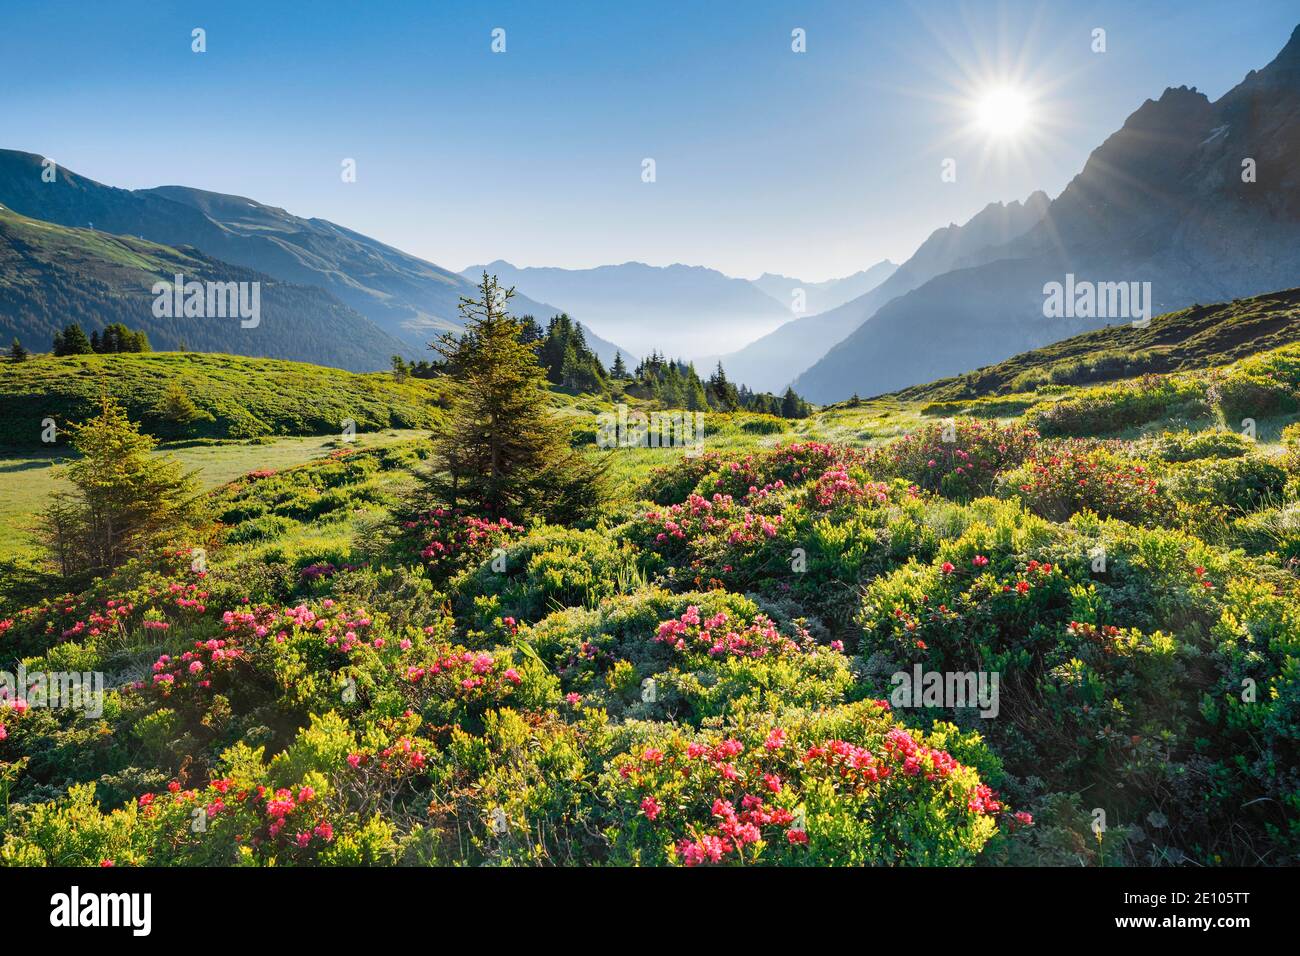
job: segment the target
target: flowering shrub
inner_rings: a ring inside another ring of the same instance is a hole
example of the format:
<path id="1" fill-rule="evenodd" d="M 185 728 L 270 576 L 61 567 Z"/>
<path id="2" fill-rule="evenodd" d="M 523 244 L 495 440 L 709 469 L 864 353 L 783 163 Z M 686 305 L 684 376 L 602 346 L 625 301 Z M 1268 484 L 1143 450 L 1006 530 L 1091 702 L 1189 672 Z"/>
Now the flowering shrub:
<path id="1" fill-rule="evenodd" d="M 437 507 L 402 520 L 397 546 L 400 555 L 418 557 L 435 581 L 445 580 L 461 569 L 482 562 L 494 549 L 502 547 L 523 533 L 523 528 L 505 518 L 494 521 L 481 518 L 454 508 Z"/>
<path id="2" fill-rule="evenodd" d="M 738 629 L 725 609 L 702 619 L 700 608 L 692 604 L 677 618 L 664 621 L 659 625 L 654 640 L 681 653 L 702 652 L 711 657 L 729 655 L 743 657 L 759 658 L 800 653 L 801 646 L 811 649 L 811 641 L 806 632 L 802 632 L 800 641 L 782 635 L 771 620 L 762 615 L 757 615 L 752 623 Z"/>
<path id="3" fill-rule="evenodd" d="M 654 471 L 647 485 L 647 497 L 661 505 L 683 504 L 692 493 L 708 500 L 720 494 L 743 502 L 758 492 L 768 492 L 789 486 L 799 486 L 818 477 L 834 466 L 848 467 L 862 462 L 865 456 L 860 450 L 818 442 L 803 442 L 781 446 L 772 451 L 751 453 L 731 460 L 712 451 Z"/>
<path id="4" fill-rule="evenodd" d="M 1170 515 L 1169 501 L 1152 469 L 1142 462 L 1125 459 L 1100 448 L 1063 446 L 1054 453 L 1030 461 L 1000 478 L 1003 493 L 1017 495 L 1034 512 L 1052 520 L 1061 521 L 1085 509 L 1105 517 L 1113 517 L 1139 524 L 1158 524 Z"/>
<path id="5" fill-rule="evenodd" d="M 743 550 L 763 540 L 776 537 L 784 517 L 769 507 L 739 505 L 731 496 L 715 493 L 711 499 L 692 493 L 684 503 L 645 512 L 633 526 L 632 533 L 642 546 L 659 554 L 669 560 L 684 561 L 694 554 L 710 552 L 717 554 L 733 550 Z"/>
<path id="6" fill-rule="evenodd" d="M 1010 772 L 1046 781 L 1047 790 L 1069 793 L 1093 784 L 1089 799 L 1132 820 L 1157 811 L 1168 821 L 1164 835 L 1180 846 L 1217 846 L 1226 856 L 1233 841 L 1227 834 L 1242 802 L 1282 790 L 1293 752 L 1266 731 L 1249 743 L 1234 743 L 1224 727 L 1236 720 L 1271 722 L 1278 712 L 1242 702 L 1243 682 L 1256 668 L 1250 700 L 1288 700 L 1291 692 L 1268 682 L 1285 673 L 1295 635 L 1293 617 L 1268 585 L 1248 586 L 1233 573 L 1237 562 L 1221 558 L 1193 538 L 1161 530 L 1144 530 L 1087 519 L 1079 524 L 1095 537 L 1081 542 L 1051 526 L 1002 516 L 997 527 L 974 525 L 927 566 L 906 566 L 868 585 L 862 604 L 862 653 L 882 660 L 876 676 L 865 675 L 861 694 L 890 694 L 880 675 L 917 664 L 939 673 L 990 672 L 1000 675 L 999 714 L 981 725 Z M 1300 814 L 1277 807 L 1277 816 L 1260 815 L 1251 825 L 1278 845 L 1294 845 Z M 1214 630 L 1217 694 L 1202 698 L 1201 672 L 1210 646 L 1195 637 Z M 1212 796 L 1191 782 L 1205 773 L 1219 781 Z M 1223 725 L 1216 732 L 1198 718 L 1198 711 Z M 1231 593 L 1230 612 L 1219 592 L 1226 584 Z M 1105 553 L 1105 569 L 1097 570 L 1095 553 Z M 1260 646 L 1244 654 L 1247 640 Z"/>
<path id="7" fill-rule="evenodd" d="M 711 864 L 876 865 L 900 864 L 951 865 L 969 862 L 996 830 L 1003 806 L 977 773 L 923 736 L 893 725 L 885 705 L 868 701 L 816 717 L 799 717 L 781 725 L 759 724 L 743 731 L 705 734 L 653 733 L 612 762 L 601 783 L 627 821 L 613 833 L 612 862 L 695 866 Z"/>
<path id="8" fill-rule="evenodd" d="M 1038 433 L 1025 427 L 978 420 L 958 419 L 951 422 L 931 424 L 873 450 L 866 465 L 874 474 L 884 477 L 902 477 L 923 489 L 961 500 L 989 493 L 997 474 L 1024 461 L 1036 449 Z"/>

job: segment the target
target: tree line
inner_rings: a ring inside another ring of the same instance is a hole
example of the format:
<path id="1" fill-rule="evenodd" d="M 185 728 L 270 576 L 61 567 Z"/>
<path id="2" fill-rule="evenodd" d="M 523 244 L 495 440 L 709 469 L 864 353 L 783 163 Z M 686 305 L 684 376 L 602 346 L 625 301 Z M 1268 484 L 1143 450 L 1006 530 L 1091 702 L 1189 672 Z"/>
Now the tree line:
<path id="1" fill-rule="evenodd" d="M 727 412 L 745 411 L 790 419 L 807 418 L 814 408 L 790 387 L 780 396 L 767 392 L 756 392 L 730 382 L 720 361 L 708 379 L 702 379 L 691 362 L 667 358 L 656 350 L 630 371 L 620 351 L 608 371 L 588 344 L 582 325 L 563 313 L 551 318 L 544 329 L 530 314 L 515 320 L 520 328 L 520 343 L 533 348 L 548 383 L 562 389 L 613 396 L 625 393 L 668 409 Z M 408 377 L 431 379 L 448 374 L 446 359 L 408 361 L 399 355 L 392 356 L 393 375 L 400 381 Z"/>

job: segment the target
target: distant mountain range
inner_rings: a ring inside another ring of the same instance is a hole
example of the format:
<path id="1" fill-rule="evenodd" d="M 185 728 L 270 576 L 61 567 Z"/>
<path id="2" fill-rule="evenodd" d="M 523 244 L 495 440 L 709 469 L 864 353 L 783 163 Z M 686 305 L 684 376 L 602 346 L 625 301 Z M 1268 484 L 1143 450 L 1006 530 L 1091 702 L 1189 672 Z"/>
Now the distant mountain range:
<path id="1" fill-rule="evenodd" d="M 283 282 L 324 290 L 330 301 L 363 315 L 382 335 L 359 349 L 388 349 L 381 366 L 394 351 L 413 356 L 428 356 L 426 344 L 439 334 L 459 327 L 458 297 L 473 294 L 474 281 L 325 220 L 302 218 L 247 198 L 179 186 L 129 191 L 107 186 L 59 166 L 53 182 L 44 182 L 42 157 L 29 153 L 0 149 L 0 204 L 22 215 L 68 227 L 139 238 L 174 248 L 192 247 L 207 256 L 217 274 L 222 263 L 253 270 Z M 542 323 L 563 309 L 517 295 L 511 306 L 517 314 L 531 313 Z M 612 361 L 617 346 L 589 333 L 588 341 L 605 361 Z M 279 357 L 315 360 L 310 355 L 275 353 Z M 226 350 L 240 354 L 245 343 L 239 341 Z M 329 331 L 324 325 L 310 339 L 317 340 Z M 89 328 L 98 325 L 88 313 Z"/>
<path id="2" fill-rule="evenodd" d="M 835 344 L 844 339 L 885 304 L 948 270 L 973 263 L 980 254 L 1025 233 L 1040 221 L 1050 202 L 1045 193 L 1036 192 L 1024 202 L 992 203 L 961 227 L 955 224 L 935 231 L 902 266 L 892 270 L 887 278 L 861 296 L 828 311 L 790 321 L 734 353 L 720 357 L 730 376 L 760 390 L 780 391 L 823 356 Z"/>
<path id="3" fill-rule="evenodd" d="M 895 272 L 899 266 L 888 260 L 884 260 L 847 277 L 816 282 L 810 282 L 787 276 L 766 273 L 749 282 L 797 314 L 809 316 L 827 311 L 855 299 L 877 287 Z M 801 308 L 796 307 L 796 293 L 802 297 Z"/>
<path id="4" fill-rule="evenodd" d="M 462 271 L 461 276 L 479 276 L 484 270 L 529 296 L 563 303 L 571 316 L 603 336 L 630 347 L 633 361 L 655 350 L 686 359 L 724 352 L 737 341 L 747 342 L 779 326 L 790 317 L 788 303 L 779 302 L 747 280 L 734 278 L 709 268 L 676 264 L 660 268 L 636 262 L 574 270 L 548 267 L 518 267 L 500 260 L 484 265 L 474 265 Z"/>
<path id="5" fill-rule="evenodd" d="M 1040 222 L 1019 237 L 980 252 L 967 261 L 881 306 L 869 301 L 875 293 L 842 307 L 860 321 L 855 330 L 795 380 L 795 388 L 816 403 L 887 392 L 983 366 L 1089 329 L 1129 322 L 1130 316 L 1044 317 L 1045 285 L 1074 276 L 1076 283 L 1151 282 L 1150 314 L 1292 287 L 1300 281 L 1300 82 L 1300 26 L 1276 59 L 1213 103 L 1193 88 L 1168 89 L 1157 101 L 1148 100 L 1091 155 L 1084 169 L 1047 208 Z"/>
<path id="6" fill-rule="evenodd" d="M 0 335 L 27 337 L 40 349 L 51 331 L 75 316 L 91 331 L 115 320 L 147 329 L 156 343 L 298 359 L 357 369 L 381 368 L 394 351 L 416 357 L 436 334 L 459 327 L 458 303 L 485 270 L 518 290 L 511 311 L 543 322 L 563 309 L 584 325 L 590 345 L 607 365 L 619 350 L 630 366 L 653 350 L 710 366 L 720 357 L 731 379 L 758 390 L 779 391 L 789 384 L 818 404 L 888 392 L 981 367 L 1086 331 L 1207 302 L 1219 302 L 1300 286 L 1300 26 L 1277 57 L 1215 102 L 1184 86 L 1144 103 L 1089 158 L 1083 169 L 1054 201 L 1041 191 L 1020 202 L 990 204 L 967 222 L 936 230 L 901 267 L 885 261 L 846 278 L 814 283 L 771 273 L 748 281 L 702 267 L 631 262 L 588 269 L 518 267 L 501 260 L 454 273 L 325 220 L 305 219 L 250 199 L 178 186 L 123 191 L 61 169 L 46 183 L 39 155 L 0 149 L 0 231 Z M 166 325 L 151 316 L 149 288 L 182 265 L 196 278 L 267 283 L 266 321 L 255 337 L 235 324 Z M 1142 310 L 1048 313 L 1044 295 L 1051 286 L 1115 288 L 1120 283 L 1151 290 Z M 805 314 L 792 314 L 795 290 L 801 290 Z"/>

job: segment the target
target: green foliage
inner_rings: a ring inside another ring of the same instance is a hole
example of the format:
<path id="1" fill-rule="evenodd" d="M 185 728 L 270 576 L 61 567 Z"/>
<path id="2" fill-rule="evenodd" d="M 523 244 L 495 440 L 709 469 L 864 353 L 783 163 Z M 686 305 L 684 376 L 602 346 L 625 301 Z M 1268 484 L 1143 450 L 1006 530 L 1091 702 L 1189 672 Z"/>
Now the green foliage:
<path id="1" fill-rule="evenodd" d="M 1287 475 L 1283 468 L 1269 460 L 1256 454 L 1243 457 L 1228 459 L 1212 459 L 1190 462 L 1176 468 L 1169 481 L 1170 492 L 1177 498 L 1192 504 L 1217 504 L 1239 513 L 1250 512 L 1280 498 L 1286 485 Z"/>
<path id="2" fill-rule="evenodd" d="M 201 572 L 188 548 L 151 546 L 69 594 L 37 574 L 0 593 L 35 597 L 0 613 L 0 669 L 105 671 L 109 690 L 99 717 L 45 707 L 0 710 L 0 863 L 87 865 L 915 865 L 1291 864 L 1300 859 L 1297 741 L 1300 737 L 1300 531 L 1296 428 L 1281 431 L 1285 455 L 1269 457 L 1280 422 L 1264 421 L 1258 447 L 1228 432 L 1170 432 L 1135 441 L 1046 440 L 1021 423 L 921 421 L 917 405 L 875 399 L 817 413 L 796 425 L 765 411 L 710 412 L 709 452 L 685 457 L 663 449 L 580 450 L 618 475 L 617 498 L 598 522 L 498 516 L 413 495 L 430 442 L 350 447 L 298 467 L 255 466 L 208 498 L 221 523 Z M 526 329 L 501 314 L 501 354 L 519 357 L 522 381 L 539 383 L 532 412 L 563 420 L 537 462 L 565 453 L 610 399 L 546 390 Z M 996 716 L 948 701 L 900 699 L 895 677 L 922 671 L 997 678 Z M 1167 403 L 1163 416 L 1187 411 L 1220 372 L 1122 386 L 1105 411 L 1077 410 L 1077 421 L 1098 428 L 1115 408 Z M 433 378 L 381 376 L 386 388 L 450 395 L 455 419 L 457 351 Z M 1239 361 L 1237 372 L 1293 385 L 1296 366 L 1286 354 Z M 1009 414 L 1023 397 L 962 404 L 975 415 Z M 660 361 L 654 381 L 691 379 Z M 1090 831 L 1096 807 L 1107 813 L 1101 840 Z M 250 429 L 274 419 L 256 408 Z"/>
<path id="3" fill-rule="evenodd" d="M 523 338 L 527 341 L 536 341 L 538 360 L 546 370 L 548 381 L 562 388 L 583 392 L 604 392 L 607 388 L 605 372 L 597 356 L 587 345 L 583 328 L 564 314 L 550 318 L 544 334 L 528 316 L 522 320 L 525 327 Z"/>
<path id="4" fill-rule="evenodd" d="M 104 396 L 98 416 L 73 428 L 73 447 L 83 456 L 66 466 L 67 477 L 75 488 L 74 494 L 56 494 L 39 518 L 39 529 L 50 559 L 65 577 L 110 570 L 148 548 L 191 529 L 198 519 L 197 490 L 192 475 L 185 474 L 175 460 L 153 457 L 154 439 L 142 434 L 112 399 Z"/>
<path id="5" fill-rule="evenodd" d="M 455 506 L 464 503 L 495 518 L 547 517 L 568 522 L 597 513 L 603 497 L 600 472 L 571 451 L 567 426 L 550 412 L 546 375 L 537 358 L 534 345 L 523 341 L 524 328 L 505 311 L 514 290 L 501 290 L 485 272 L 480 288 L 481 299 L 461 301 L 466 323 L 462 336 L 447 335 L 435 346 L 446 362 L 447 423 L 434 437 L 434 469 L 428 485 L 435 498 Z"/>
<path id="6" fill-rule="evenodd" d="M 166 439 L 211 437 L 247 438 L 262 435 L 339 435 L 344 419 L 354 420 L 358 433 L 389 428 L 430 428 L 441 420 L 435 387 L 421 381 L 395 382 L 387 374 L 364 375 L 286 361 L 191 353 L 158 352 L 137 354 L 83 355 L 57 359 L 41 356 L 25 362 L 0 364 L 0 445 L 41 445 L 40 421 L 52 416 L 60 428 L 95 414 L 102 394 L 112 395 L 145 432 Z M 178 421 L 176 403 L 167 397 L 180 388 L 199 413 L 196 417 Z"/>
<path id="7" fill-rule="evenodd" d="M 1032 408 L 1025 415 L 1026 422 L 1044 435 L 1081 437 L 1106 434 L 1157 420 L 1178 408 L 1197 415 L 1206 408 L 1206 391 L 1203 382 L 1194 377 L 1164 376 L 1147 376 L 1132 382 L 1077 391 L 1057 401 L 1043 403 Z"/>
<path id="8" fill-rule="evenodd" d="M 1150 445 L 1153 454 L 1164 461 L 1178 463 L 1210 458 L 1236 458 L 1251 453 L 1255 444 L 1244 436 L 1233 431 L 1217 429 L 1208 431 L 1194 432 L 1188 430 L 1165 432 L 1154 439 Z"/>

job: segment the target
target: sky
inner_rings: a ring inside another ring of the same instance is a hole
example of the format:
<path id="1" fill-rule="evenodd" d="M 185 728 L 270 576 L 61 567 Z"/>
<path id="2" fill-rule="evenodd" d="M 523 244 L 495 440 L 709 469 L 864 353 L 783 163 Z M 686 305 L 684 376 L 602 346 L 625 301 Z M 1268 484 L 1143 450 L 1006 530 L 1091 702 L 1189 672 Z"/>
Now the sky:
<path id="1" fill-rule="evenodd" d="M 1038 188 L 1057 196 L 1094 148 L 1143 102 L 1171 86 L 1194 86 L 1215 99 L 1277 54 L 1300 19 L 1296 0 L 1053 0 L 846 0 L 842 2 L 526 2 L 180 0 L 0 0 L 0 147 L 36 152 L 97 181 L 128 188 L 180 184 L 247 196 L 302 216 L 326 218 L 451 269 L 504 258 L 518 265 L 578 268 L 628 261 L 705 265 L 742 278 L 772 271 L 812 282 L 850 274 L 887 257 L 901 263 L 935 228 L 966 220 L 989 202 L 1022 198 Z M 1025 121 L 1014 131 L 978 121 L 992 91 L 1007 91 Z M 206 53 L 192 52 L 194 28 L 206 30 Z M 345 159 L 356 160 L 356 182 L 342 180 Z M 505 52 L 492 51 L 494 30 L 504 30 Z M 793 51 L 795 29 L 804 31 L 806 52 Z M 1105 30 L 1105 52 L 1093 51 L 1097 28 Z M 654 181 L 645 181 L 645 159 L 654 160 Z"/>

